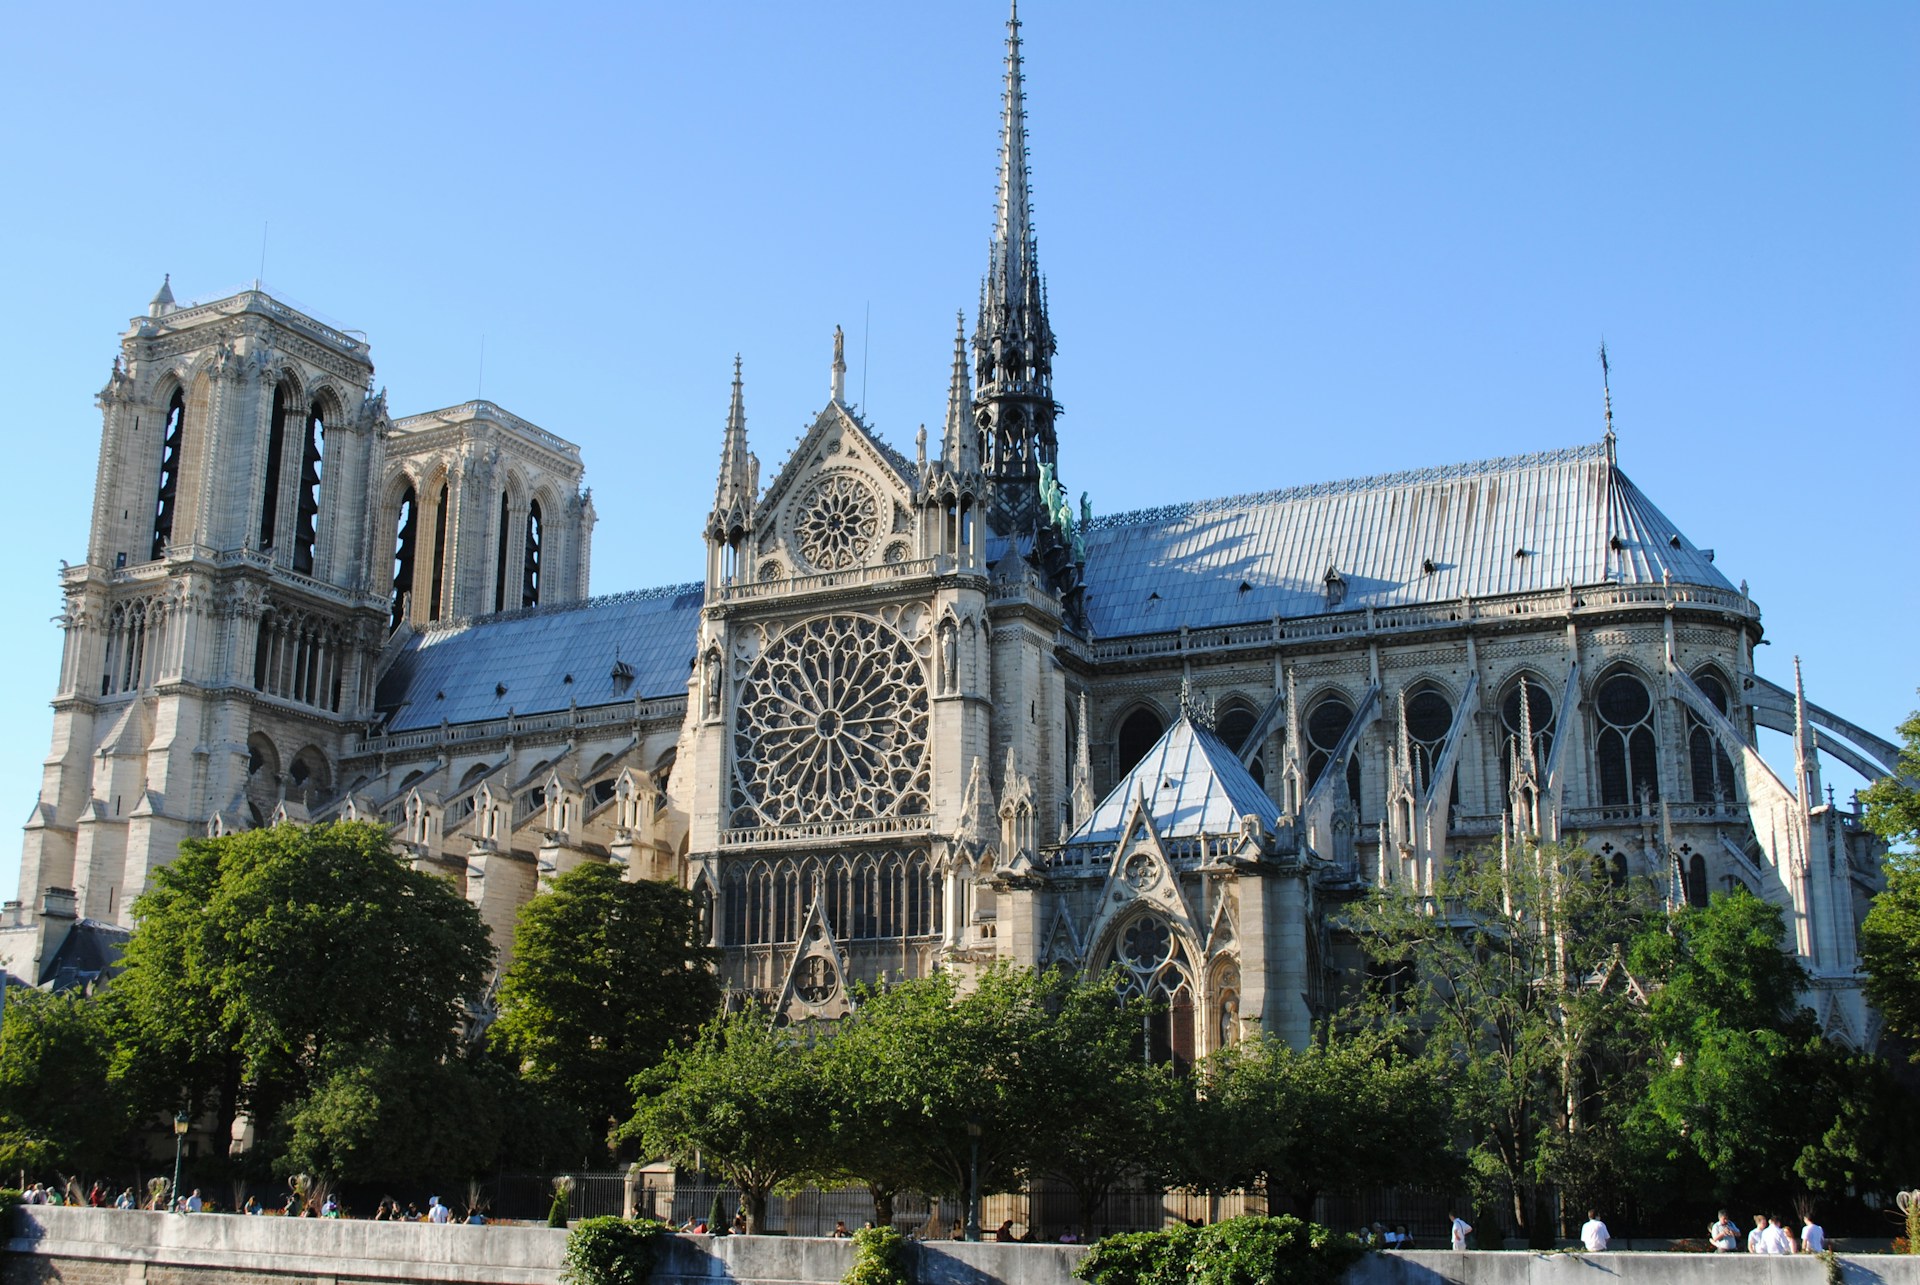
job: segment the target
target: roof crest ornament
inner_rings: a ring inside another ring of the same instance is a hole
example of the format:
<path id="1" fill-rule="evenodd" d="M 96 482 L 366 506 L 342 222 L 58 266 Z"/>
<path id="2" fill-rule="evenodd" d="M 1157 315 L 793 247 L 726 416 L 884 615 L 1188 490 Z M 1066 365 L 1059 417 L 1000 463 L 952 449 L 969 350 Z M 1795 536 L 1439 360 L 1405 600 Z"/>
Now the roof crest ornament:
<path id="1" fill-rule="evenodd" d="M 1605 342 L 1603 337 L 1599 350 L 1599 357 L 1603 378 L 1604 417 L 1605 429 L 1603 440 L 1607 462 L 1610 466 L 1616 464 L 1616 437 L 1613 425 L 1613 416 L 1610 391 L 1610 366 Z"/>
<path id="2" fill-rule="evenodd" d="M 830 385 L 830 398 L 833 403 L 845 405 L 845 382 L 846 370 L 844 334 L 841 327 L 836 323 L 834 334 L 832 371 Z"/>

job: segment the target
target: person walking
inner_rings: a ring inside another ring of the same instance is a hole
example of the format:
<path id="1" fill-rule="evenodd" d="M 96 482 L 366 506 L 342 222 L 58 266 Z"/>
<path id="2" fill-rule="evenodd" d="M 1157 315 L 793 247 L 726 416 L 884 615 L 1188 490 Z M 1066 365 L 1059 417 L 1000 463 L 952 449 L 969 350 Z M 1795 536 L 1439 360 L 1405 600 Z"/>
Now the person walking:
<path id="1" fill-rule="evenodd" d="M 1608 1249 L 1610 1241 L 1610 1233 L 1605 1223 L 1601 1219 L 1597 1210 L 1590 1209 L 1587 1222 L 1582 1226 L 1580 1234 L 1581 1241 L 1588 1252 L 1602 1252 Z"/>
<path id="2" fill-rule="evenodd" d="M 1467 1241 L 1474 1228 L 1456 1213 L 1449 1211 L 1451 1247 L 1457 1251 L 1465 1251 L 1468 1247 Z"/>
<path id="3" fill-rule="evenodd" d="M 1800 1238 L 1801 1252 L 1818 1255 L 1827 1249 L 1824 1228 L 1814 1220 L 1813 1212 L 1810 1207 L 1803 1215 L 1803 1224 Z"/>
<path id="4" fill-rule="evenodd" d="M 1768 1242 L 1769 1220 L 1765 1214 L 1754 1214 L 1754 1228 L 1749 1231 L 1747 1238 L 1747 1252 L 1752 1253 L 1767 1253 L 1772 1251 L 1767 1247 Z"/>
<path id="5" fill-rule="evenodd" d="M 1709 1238 L 1716 1253 L 1735 1252 L 1739 1247 L 1739 1234 L 1738 1229 L 1725 1210 L 1721 1210 L 1716 1221 L 1709 1227 Z"/>
<path id="6" fill-rule="evenodd" d="M 437 1195 L 430 1197 L 427 1219 L 433 1224 L 447 1224 L 450 1219 L 450 1209 L 445 1205 L 441 1203 Z"/>

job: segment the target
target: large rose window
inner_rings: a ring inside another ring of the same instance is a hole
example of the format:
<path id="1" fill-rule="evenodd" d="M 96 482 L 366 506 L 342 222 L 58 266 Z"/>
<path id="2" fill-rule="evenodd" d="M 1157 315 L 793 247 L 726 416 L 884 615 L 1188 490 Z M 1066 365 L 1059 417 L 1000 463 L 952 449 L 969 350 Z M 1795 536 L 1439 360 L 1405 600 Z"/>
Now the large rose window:
<path id="1" fill-rule="evenodd" d="M 925 813 L 930 777 L 927 737 L 929 702 L 924 667 L 908 640 L 884 623 L 862 616 L 840 615 L 816 619 L 786 632 L 768 646 L 743 680 L 735 717 L 735 781 L 732 812 L 733 826 L 779 826 Z"/>
<path id="2" fill-rule="evenodd" d="M 796 505 L 795 535 L 801 557 L 817 571 L 838 571 L 865 564 L 878 532 L 879 504 L 873 492 L 858 479 L 843 473 L 828 476 L 815 484 Z"/>

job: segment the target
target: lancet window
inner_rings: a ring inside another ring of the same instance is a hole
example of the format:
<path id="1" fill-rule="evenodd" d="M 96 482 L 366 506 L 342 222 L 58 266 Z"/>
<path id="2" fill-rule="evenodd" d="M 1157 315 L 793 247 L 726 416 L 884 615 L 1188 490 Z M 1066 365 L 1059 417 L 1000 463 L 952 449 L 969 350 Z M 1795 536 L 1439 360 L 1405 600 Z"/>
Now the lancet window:
<path id="1" fill-rule="evenodd" d="M 311 407 L 307 416 L 298 499 L 293 567 L 296 572 L 310 574 L 314 571 L 324 465 L 325 424 L 321 404 L 316 401 Z"/>
<path id="2" fill-rule="evenodd" d="M 1556 709 L 1544 684 L 1536 678 L 1523 676 L 1509 688 L 1501 704 L 1501 718 L 1504 731 L 1500 756 L 1505 789 L 1510 794 L 1515 760 L 1524 758 L 1523 738 L 1530 735 L 1535 766 L 1543 773 L 1550 758 L 1556 730 Z M 1526 703 L 1524 717 L 1522 707 L 1523 698 Z"/>
<path id="3" fill-rule="evenodd" d="M 436 507 L 434 540 L 429 597 L 429 620 L 439 620 L 442 610 L 450 489 L 448 485 L 442 484 Z"/>
<path id="4" fill-rule="evenodd" d="M 1702 718 L 1689 709 L 1687 713 L 1689 760 L 1693 801 L 1704 803 L 1731 801 L 1736 797 L 1733 766 L 1720 739 Z M 1695 675 L 1694 680 L 1715 708 L 1723 715 L 1728 714 L 1729 702 L 1726 686 L 1712 671 Z"/>
<path id="5" fill-rule="evenodd" d="M 828 925 L 837 941 L 849 942 L 938 936 L 943 920 L 943 891 L 926 852 L 891 850 L 876 853 L 795 856 L 737 864 L 723 879 L 724 941 L 729 947 L 797 942 L 813 899 L 818 897 Z"/>
<path id="6" fill-rule="evenodd" d="M 183 463 L 185 402 L 183 390 L 176 389 L 171 398 L 164 423 L 161 461 L 150 555 L 150 559 L 160 559 L 172 540 L 179 486 Z"/>
<path id="7" fill-rule="evenodd" d="M 1116 741 L 1116 779 L 1129 771 L 1140 762 L 1164 733 L 1165 727 L 1158 714 L 1151 709 L 1141 708 L 1130 713 L 1121 723 Z"/>
<path id="8" fill-rule="evenodd" d="M 521 606 L 526 609 L 539 605 L 541 591 L 541 560 L 543 536 L 543 523 L 541 507 L 537 499 L 530 502 L 525 532 Z"/>
<path id="9" fill-rule="evenodd" d="M 1600 723 L 1596 751 L 1602 805 L 1627 805 L 1642 797 L 1657 801 L 1659 794 L 1657 747 L 1653 724 L 1653 699 L 1644 684 L 1631 673 L 1619 672 L 1603 680 L 1596 694 L 1595 705 Z"/>
<path id="10" fill-rule="evenodd" d="M 282 462 L 289 411 L 290 388 L 284 383 L 276 385 L 272 400 L 263 490 L 261 502 L 258 544 L 262 550 L 270 550 L 275 546 Z"/>
<path id="11" fill-rule="evenodd" d="M 1355 716 L 1353 708 L 1343 694 L 1329 694 L 1317 702 L 1308 713 L 1304 729 L 1307 742 L 1307 773 L 1310 789 L 1316 786 L 1333 761 L 1333 757 Z M 1360 797 L 1360 770 L 1357 755 L 1349 754 L 1346 761 L 1345 780 L 1348 802 L 1357 808 Z"/>
<path id="12" fill-rule="evenodd" d="M 409 486 L 402 496 L 396 515 L 395 534 L 394 567 L 391 589 L 390 628 L 397 628 L 402 622 L 413 581 L 418 527 L 418 501 L 415 489 Z"/>
<path id="13" fill-rule="evenodd" d="M 1436 687 L 1427 686 L 1419 689 L 1407 699 L 1406 714 L 1410 768 L 1416 790 L 1424 791 L 1431 789 L 1435 771 L 1453 721 L 1453 709 L 1446 695 Z M 1458 803 L 1458 776 L 1452 784 L 1452 801 Z"/>
<path id="14" fill-rule="evenodd" d="M 508 560 L 510 548 L 510 501 L 508 493 L 503 491 L 500 500 L 497 530 L 496 577 L 493 610 L 499 612 L 506 610 L 506 595 L 508 580 Z"/>

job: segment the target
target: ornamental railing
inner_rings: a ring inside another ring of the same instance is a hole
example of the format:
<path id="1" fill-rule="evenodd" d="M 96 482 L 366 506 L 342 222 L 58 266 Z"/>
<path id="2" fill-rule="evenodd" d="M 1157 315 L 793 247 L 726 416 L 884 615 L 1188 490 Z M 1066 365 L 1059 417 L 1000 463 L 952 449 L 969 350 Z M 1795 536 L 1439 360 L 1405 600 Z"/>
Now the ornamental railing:
<path id="1" fill-rule="evenodd" d="M 835 820 L 779 826 L 741 827 L 725 829 L 719 834 L 722 848 L 811 844 L 833 839 L 901 836 L 930 834 L 933 829 L 933 817 L 927 814 L 920 815 Z"/>
<path id="2" fill-rule="evenodd" d="M 684 715 L 685 697 L 676 697 L 644 702 L 626 702 L 525 715 L 517 715 L 471 723 L 449 724 L 400 732 L 367 734 L 356 738 L 351 755 L 388 753 L 530 735 L 678 719 Z"/>
<path id="3" fill-rule="evenodd" d="M 748 601 L 757 599 L 889 583 L 912 576 L 948 574 L 958 569 L 958 561 L 952 557 L 943 555 L 929 558 L 906 560 L 894 563 L 881 563 L 838 571 L 792 576 L 760 581 L 738 580 L 718 587 L 710 593 L 710 601 Z"/>
<path id="4" fill-rule="evenodd" d="M 1288 643 L 1399 634 L 1449 628 L 1463 623 L 1542 617 L 1590 616 L 1632 606 L 1709 608 L 1750 620 L 1759 616 L 1750 599 L 1741 593 L 1702 586 L 1666 585 L 1607 585 L 1482 599 L 1468 597 L 1436 603 L 1358 610 L 1102 639 L 1093 644 L 1095 662 L 1113 662 L 1185 654 L 1271 648 Z"/>

